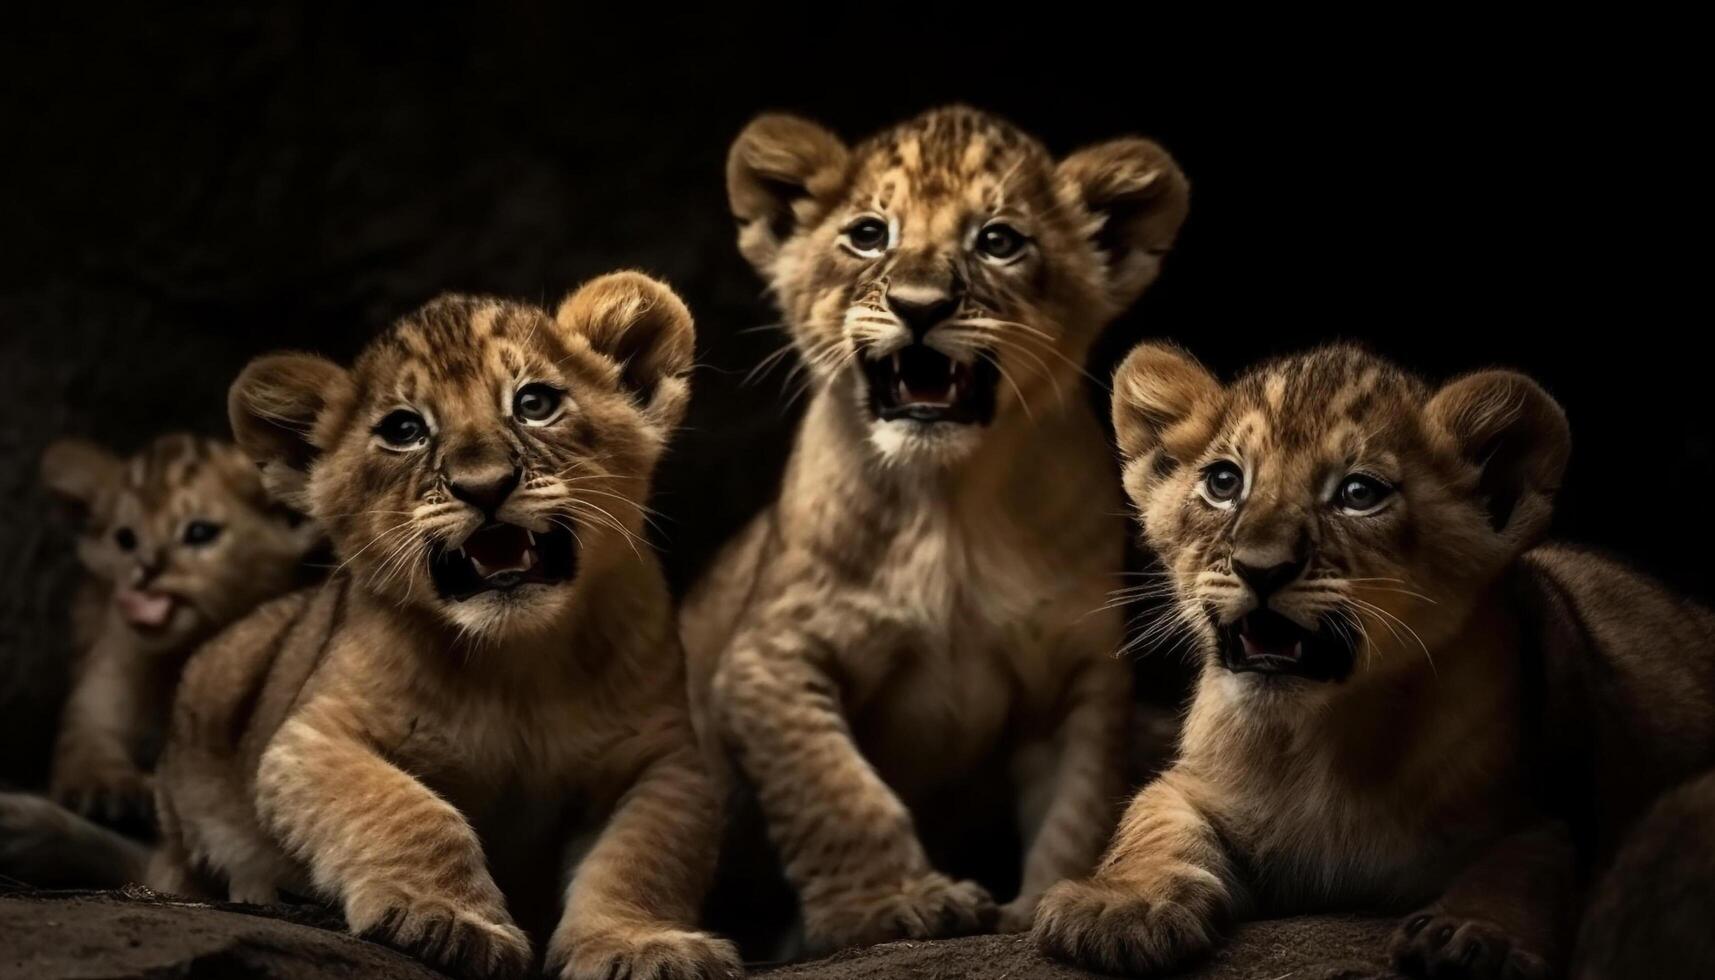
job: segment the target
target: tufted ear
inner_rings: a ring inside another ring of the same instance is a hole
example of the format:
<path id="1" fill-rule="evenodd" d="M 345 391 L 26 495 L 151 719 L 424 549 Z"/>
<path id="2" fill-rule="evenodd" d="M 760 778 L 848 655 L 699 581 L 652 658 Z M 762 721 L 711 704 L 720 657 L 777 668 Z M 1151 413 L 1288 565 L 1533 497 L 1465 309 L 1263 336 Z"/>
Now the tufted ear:
<path id="1" fill-rule="evenodd" d="M 1532 379 L 1512 371 L 1490 370 L 1467 375 L 1447 383 L 1431 398 L 1426 413 L 1438 435 L 1464 460 L 1481 468 L 1477 489 L 1494 529 L 1523 548 L 1533 543 L 1546 529 L 1552 514 L 1552 503 L 1570 456 L 1569 426 L 1560 405 Z"/>
<path id="2" fill-rule="evenodd" d="M 1101 143 L 1073 153 L 1060 163 L 1057 171 L 1095 220 L 1088 233 L 1106 259 L 1107 289 L 1118 306 L 1128 306 L 1153 281 L 1189 210 L 1189 183 L 1171 156 L 1155 142 L 1135 137 Z"/>
<path id="3" fill-rule="evenodd" d="M 1124 468 L 1127 489 L 1135 498 L 1172 463 L 1201 450 L 1209 435 L 1201 423 L 1216 416 L 1224 392 L 1218 380 L 1191 355 L 1177 346 L 1148 342 L 1135 348 L 1117 368 L 1113 381 L 1112 418 Z"/>
<path id="4" fill-rule="evenodd" d="M 74 524 L 82 524 L 94 509 L 97 499 L 105 490 L 118 484 L 124 471 L 124 462 L 105 448 L 83 439 L 65 438 L 52 442 L 44 452 L 40 466 L 41 480 Z"/>
<path id="5" fill-rule="evenodd" d="M 563 327 L 583 335 L 597 352 L 619 364 L 621 384 L 637 399 L 648 415 L 669 429 L 679 424 L 689 399 L 689 376 L 694 360 L 695 334 L 691 312 L 669 286 L 644 274 L 628 271 L 608 274 L 587 282 L 562 300 L 555 319 Z"/>
<path id="6" fill-rule="evenodd" d="M 256 358 L 249 363 L 229 389 L 228 416 L 239 448 L 260 467 L 263 485 L 274 499 L 302 513 L 311 512 L 307 497 L 308 469 L 324 447 L 317 442 L 316 422 L 331 402 L 348 394 L 352 383 L 348 371 L 323 357 L 298 353 L 277 353 Z"/>
<path id="7" fill-rule="evenodd" d="M 830 131 L 808 120 L 784 114 L 768 114 L 757 117 L 744 129 L 732 145 L 727 161 L 727 187 L 731 209 L 739 227 L 739 251 L 766 276 L 782 244 L 799 228 L 819 215 L 845 181 L 849 155 L 846 145 Z"/>

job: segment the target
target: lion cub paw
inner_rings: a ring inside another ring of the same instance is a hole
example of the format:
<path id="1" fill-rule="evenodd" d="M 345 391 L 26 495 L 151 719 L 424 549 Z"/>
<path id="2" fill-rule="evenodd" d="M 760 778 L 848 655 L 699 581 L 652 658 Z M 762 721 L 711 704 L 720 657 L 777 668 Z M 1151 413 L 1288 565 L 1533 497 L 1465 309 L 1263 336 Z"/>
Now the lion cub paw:
<path id="1" fill-rule="evenodd" d="M 67 808 L 85 816 L 111 823 L 134 821 L 152 823 L 154 816 L 154 788 L 152 778 L 132 766 L 121 764 L 108 764 L 95 766 L 67 766 L 55 774 L 50 794 L 54 800 Z"/>
<path id="2" fill-rule="evenodd" d="M 557 938 L 549 952 L 549 962 L 562 980 L 725 980 L 742 976 L 743 970 L 737 949 L 733 944 L 705 933 L 685 930 L 615 930 L 580 936 L 574 933 L 563 940 Z"/>
<path id="3" fill-rule="evenodd" d="M 1046 892 L 1037 909 L 1033 937 L 1045 954 L 1100 972 L 1145 975 L 1177 966 L 1212 949 L 1216 935 L 1211 917 L 1220 894 L 1210 885 L 1186 879 L 1172 879 L 1152 888 L 1095 882 L 1061 882 Z"/>
<path id="4" fill-rule="evenodd" d="M 991 896 L 979 885 L 970 881 L 957 881 L 933 871 L 883 890 L 846 895 L 805 911 L 806 934 L 812 947 L 823 950 L 909 939 L 924 940 L 977 933 L 993 929 L 999 912 Z"/>
<path id="5" fill-rule="evenodd" d="M 480 978 L 510 978 L 523 975 L 531 965 L 532 954 L 528 940 L 502 908 L 489 909 L 459 904 L 442 898 L 413 896 L 397 888 L 367 889 L 347 903 L 347 921 L 355 934 L 399 949 L 455 974 Z"/>
<path id="6" fill-rule="evenodd" d="M 1393 962 L 1402 973 L 1414 977 L 1452 978 L 1460 980 L 1537 980 L 1551 976 L 1550 966 L 1543 956 L 1522 946 L 1502 928 L 1490 922 L 1463 917 L 1432 906 L 1404 920 L 1394 934 L 1389 950 Z"/>
<path id="7" fill-rule="evenodd" d="M 1041 898 L 1040 894 L 1018 896 L 1000 907 L 994 931 L 1001 934 L 1015 934 L 1029 931 L 1033 925 L 1037 907 Z"/>

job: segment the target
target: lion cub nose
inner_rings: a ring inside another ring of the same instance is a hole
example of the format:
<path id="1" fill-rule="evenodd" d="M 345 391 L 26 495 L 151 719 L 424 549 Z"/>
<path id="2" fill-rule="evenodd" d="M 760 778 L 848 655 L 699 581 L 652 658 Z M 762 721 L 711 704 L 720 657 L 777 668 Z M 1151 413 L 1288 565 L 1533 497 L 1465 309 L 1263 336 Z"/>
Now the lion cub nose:
<path id="1" fill-rule="evenodd" d="M 906 298 L 889 293 L 887 300 L 888 306 L 905 325 L 915 340 L 921 342 L 930 330 L 952 316 L 959 309 L 960 302 L 958 298 L 944 295 L 936 296 L 926 295 Z"/>
<path id="2" fill-rule="evenodd" d="M 451 475 L 448 482 L 449 492 L 456 498 L 478 509 L 491 519 L 520 482 L 521 470 L 511 465 L 497 465 L 459 472 Z"/>
<path id="3" fill-rule="evenodd" d="M 1233 572 L 1252 589 L 1259 603 L 1265 603 L 1269 597 L 1295 580 L 1301 575 L 1307 564 L 1307 559 L 1296 559 L 1270 564 L 1251 565 L 1235 557 L 1231 562 Z"/>

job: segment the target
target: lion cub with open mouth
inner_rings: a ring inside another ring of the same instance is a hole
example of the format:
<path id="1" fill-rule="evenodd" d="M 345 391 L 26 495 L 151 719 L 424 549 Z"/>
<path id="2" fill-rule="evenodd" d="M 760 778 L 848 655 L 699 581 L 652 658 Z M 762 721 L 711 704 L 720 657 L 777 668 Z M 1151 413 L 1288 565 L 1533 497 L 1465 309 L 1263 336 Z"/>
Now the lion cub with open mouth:
<path id="1" fill-rule="evenodd" d="M 586 838 L 546 948 L 548 965 L 567 978 L 728 976 L 740 972 L 731 944 L 692 929 L 715 855 L 718 810 L 688 721 L 682 660 L 662 572 L 639 532 L 653 470 L 688 400 L 694 329 L 687 308 L 666 286 L 635 273 L 598 278 L 565 299 L 554 318 L 532 307 L 485 299 L 445 296 L 402 320 L 366 348 L 350 371 L 313 355 L 279 354 L 253 361 L 231 389 L 231 417 L 240 445 L 258 461 L 271 490 L 323 523 L 344 563 L 325 587 L 268 604 L 206 647 L 187 668 L 160 777 L 164 843 L 150 878 L 162 890 L 187 891 L 205 871 L 224 879 L 233 900 L 270 901 L 283 891 L 339 902 L 351 928 L 468 974 L 516 974 L 531 965 L 531 946 L 513 918 L 522 895 L 554 897 L 573 836 Z"/>
<path id="2" fill-rule="evenodd" d="M 1592 877 L 1651 798 L 1715 762 L 1715 615 L 1600 557 L 1536 544 L 1546 529 L 1571 443 L 1562 409 L 1528 377 L 1498 370 L 1472 374 L 1435 388 L 1356 348 L 1336 346 L 1265 365 L 1225 387 L 1181 350 L 1152 344 L 1136 350 L 1116 373 L 1113 411 L 1128 491 L 1172 594 L 1169 614 L 1204 660 L 1176 764 L 1135 799 L 1092 881 L 1058 885 L 1040 904 L 1035 935 L 1047 951 L 1097 969 L 1141 974 L 1171 969 L 1211 948 L 1228 917 L 1322 909 L 1409 910 L 1391 945 L 1395 967 L 1433 977 L 1545 977 L 1565 963 L 1575 917 L 1573 871 Z M 1370 970 L 1332 966 L 1326 976 L 1365 977 Z"/>

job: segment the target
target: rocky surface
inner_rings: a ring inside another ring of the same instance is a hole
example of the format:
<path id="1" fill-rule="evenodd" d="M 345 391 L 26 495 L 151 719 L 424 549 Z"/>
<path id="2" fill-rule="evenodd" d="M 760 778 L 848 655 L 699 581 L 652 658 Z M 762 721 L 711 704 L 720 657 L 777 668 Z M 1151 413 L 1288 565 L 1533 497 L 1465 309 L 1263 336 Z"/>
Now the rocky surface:
<path id="1" fill-rule="evenodd" d="M 250 976 L 271 980 L 436 980 L 443 976 L 402 953 L 340 933 L 338 918 L 316 909 L 184 904 L 145 894 L 62 893 L 15 893 L 0 898 L 0 979 L 9 980 L 221 980 Z M 987 936 L 930 943 L 898 943 L 842 953 L 821 961 L 753 970 L 773 980 L 1070 980 L 1093 975 L 1042 959 L 1024 936 Z M 1225 949 L 1183 976 L 1191 980 L 1285 980 L 1308 968 L 1334 961 L 1375 964 L 1390 925 L 1386 920 L 1328 917 L 1275 920 L 1238 927 Z"/>

